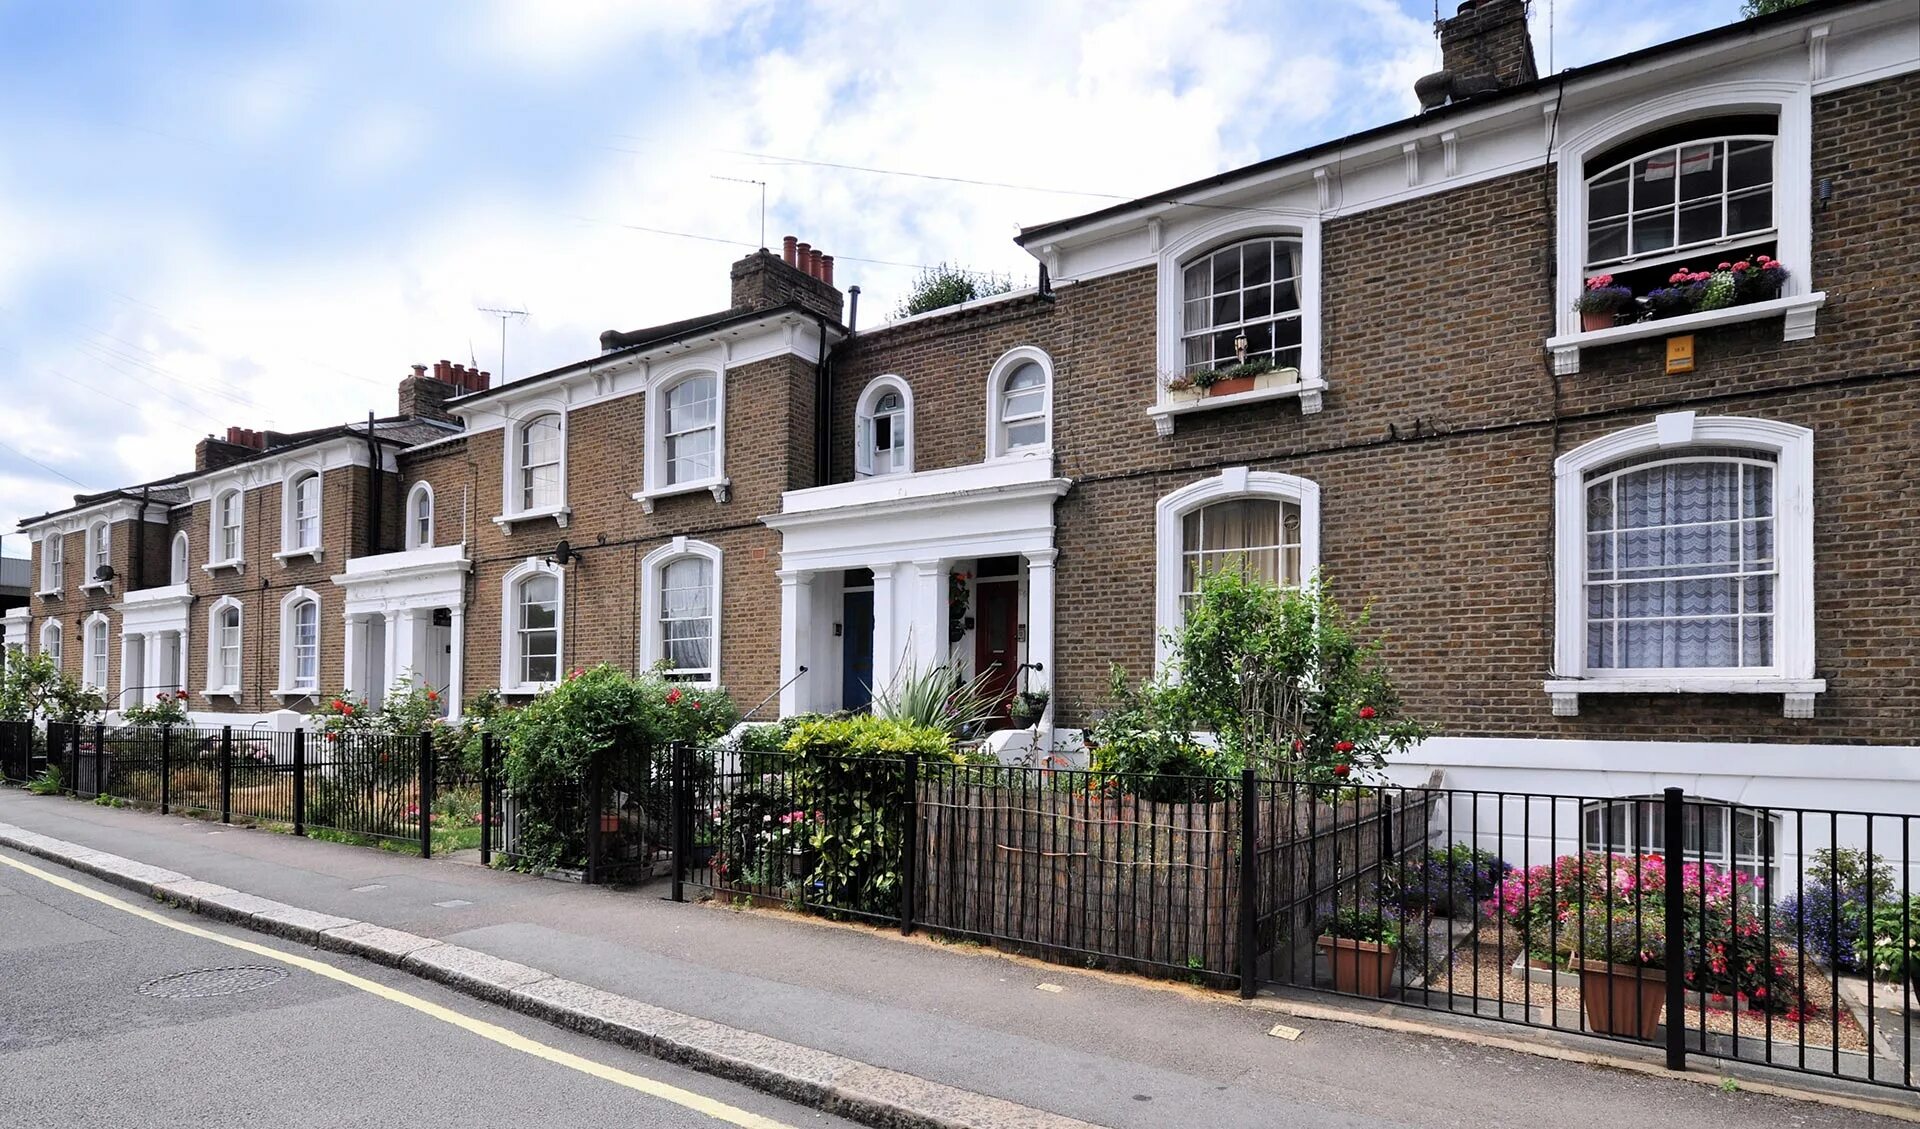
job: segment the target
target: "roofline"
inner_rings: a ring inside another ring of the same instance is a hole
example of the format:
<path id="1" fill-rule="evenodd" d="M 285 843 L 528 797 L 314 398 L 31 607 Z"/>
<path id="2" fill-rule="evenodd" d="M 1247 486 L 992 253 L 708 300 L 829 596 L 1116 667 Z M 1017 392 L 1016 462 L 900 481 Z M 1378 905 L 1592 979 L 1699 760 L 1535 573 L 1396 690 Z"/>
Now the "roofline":
<path id="1" fill-rule="evenodd" d="M 1331 154 L 1417 126 L 1423 126 L 1533 96 L 1578 81 L 1719 41 L 1754 37 L 1794 22 L 1825 16 L 1844 8 L 1869 6 L 1881 0 L 1809 0 L 1803 5 L 1713 28 L 1578 67 L 1571 68 L 1487 95 L 1454 103 L 1183 184 L 1164 191 L 1086 213 L 1023 228 L 1013 241 L 1024 249 L 1031 243 L 1127 214 L 1153 208 L 1176 208 L 1188 203 L 1177 198 L 1204 190 L 1223 188 L 1287 166 Z"/>
<path id="2" fill-rule="evenodd" d="M 652 351 L 689 340 L 711 335 L 752 322 L 793 314 L 819 319 L 844 335 L 845 327 L 837 319 L 826 317 L 797 302 L 790 302 L 777 306 L 743 311 L 682 333 L 605 352 L 478 392 L 446 400 L 445 405 L 450 409 L 469 405 L 504 394 L 532 387 L 547 381 L 589 369 L 609 361 Z"/>

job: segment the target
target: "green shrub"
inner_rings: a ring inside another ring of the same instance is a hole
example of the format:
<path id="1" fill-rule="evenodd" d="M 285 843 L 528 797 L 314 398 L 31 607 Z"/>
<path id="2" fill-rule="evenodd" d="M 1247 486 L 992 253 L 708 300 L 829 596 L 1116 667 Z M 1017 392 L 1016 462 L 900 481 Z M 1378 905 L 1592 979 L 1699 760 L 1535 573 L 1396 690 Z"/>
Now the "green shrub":
<path id="1" fill-rule="evenodd" d="M 971 270 L 942 262 L 934 267 L 924 268 L 911 284 L 908 295 L 896 306 L 895 317 L 901 318 L 951 306 L 980 298 L 1008 292 L 1014 289 L 1011 276 Z"/>
<path id="2" fill-rule="evenodd" d="M 1399 922 L 1388 912 L 1377 906 L 1363 906 L 1340 909 L 1326 921 L 1321 930 L 1323 935 L 1396 947 L 1400 944 L 1402 935 Z"/>
<path id="3" fill-rule="evenodd" d="M 1859 967 L 1870 967 L 1874 976 L 1882 980 L 1907 981 L 1920 975 L 1920 896 L 1909 897 L 1904 903 L 1896 899 L 1882 902 L 1872 909 L 1869 929 L 1863 930 L 1856 944 L 1856 956 Z"/>
<path id="4" fill-rule="evenodd" d="M 80 724 L 98 720 L 106 705 L 102 696 L 73 677 L 58 670 L 50 658 L 44 654 L 10 656 L 0 677 L 0 720 L 41 720 Z"/>

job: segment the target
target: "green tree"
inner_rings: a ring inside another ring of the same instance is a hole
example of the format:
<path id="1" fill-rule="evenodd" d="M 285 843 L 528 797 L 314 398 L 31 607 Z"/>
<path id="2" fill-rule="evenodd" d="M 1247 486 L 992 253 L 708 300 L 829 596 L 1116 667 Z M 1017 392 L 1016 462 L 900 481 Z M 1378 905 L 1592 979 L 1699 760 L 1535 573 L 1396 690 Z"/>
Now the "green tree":
<path id="1" fill-rule="evenodd" d="M 85 686 L 77 679 L 58 670 L 50 658 L 43 654 L 13 656 L 0 679 L 0 720 L 43 720 L 67 723 L 83 722 L 96 719 L 105 710 L 105 702 L 99 693 Z"/>
<path id="2" fill-rule="evenodd" d="M 922 270 L 895 311 L 896 319 L 951 306 L 980 298 L 1009 292 L 1014 288 L 1011 276 L 971 270 L 942 262 L 936 266 Z"/>
<path id="3" fill-rule="evenodd" d="M 1767 15 L 1801 6 L 1807 0 L 1745 0 L 1743 7 L 1743 15 L 1749 19 Z"/>

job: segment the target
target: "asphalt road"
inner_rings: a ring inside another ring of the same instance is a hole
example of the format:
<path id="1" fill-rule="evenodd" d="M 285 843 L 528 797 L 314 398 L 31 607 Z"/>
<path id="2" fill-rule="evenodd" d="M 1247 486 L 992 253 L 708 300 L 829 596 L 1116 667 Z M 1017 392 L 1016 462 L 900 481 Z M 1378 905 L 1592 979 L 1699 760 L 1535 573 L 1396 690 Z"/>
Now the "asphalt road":
<path id="1" fill-rule="evenodd" d="M 259 1126 L 540 1125 L 598 1127 L 844 1126 L 851 1123 L 539 1023 L 378 965 L 221 925 L 157 905 L 52 864 L 1 849 L 2 855 L 197 930 L 311 960 L 361 979 L 358 984 L 169 927 L 0 863 L 0 1127 L 36 1127 Z M 483 1035 L 485 1023 L 532 1040 L 513 1047 Z M 381 990 L 446 1009 L 431 1015 Z"/>

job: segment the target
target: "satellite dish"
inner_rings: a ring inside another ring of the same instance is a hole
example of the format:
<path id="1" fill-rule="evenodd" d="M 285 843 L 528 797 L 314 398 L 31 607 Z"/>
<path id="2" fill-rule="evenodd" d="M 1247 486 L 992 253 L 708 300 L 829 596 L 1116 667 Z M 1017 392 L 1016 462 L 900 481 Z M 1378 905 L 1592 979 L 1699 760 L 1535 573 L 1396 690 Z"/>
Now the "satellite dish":
<path id="1" fill-rule="evenodd" d="M 93 572 L 94 580 L 101 583 L 111 582 L 115 576 L 115 570 L 109 565 L 101 565 Z"/>
<path id="2" fill-rule="evenodd" d="M 552 555 L 553 562 L 562 566 L 566 565 L 574 558 L 574 553 L 568 540 L 563 539 L 557 545 Z"/>

